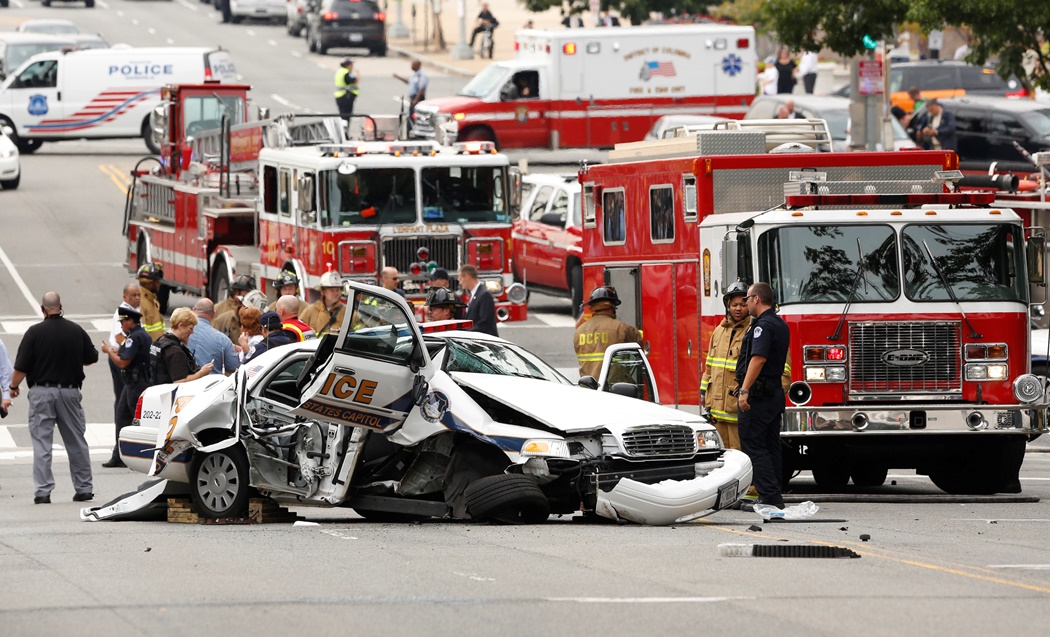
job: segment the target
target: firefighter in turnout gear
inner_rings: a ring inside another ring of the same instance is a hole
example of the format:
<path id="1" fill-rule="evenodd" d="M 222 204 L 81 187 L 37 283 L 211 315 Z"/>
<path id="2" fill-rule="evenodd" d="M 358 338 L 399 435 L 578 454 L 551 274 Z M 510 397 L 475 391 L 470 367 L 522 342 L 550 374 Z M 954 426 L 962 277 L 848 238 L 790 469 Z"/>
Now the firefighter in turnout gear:
<path id="1" fill-rule="evenodd" d="M 246 294 L 256 289 L 254 280 L 248 275 L 239 275 L 229 287 L 229 292 L 227 298 L 215 306 L 215 318 L 212 322 L 212 327 L 227 335 L 233 343 L 238 343 L 241 333 L 241 325 L 239 313 L 244 306 L 243 300 Z"/>
<path id="2" fill-rule="evenodd" d="M 580 376 L 590 376 L 597 379 L 600 375 L 605 353 L 609 346 L 621 343 L 641 343 L 642 334 L 640 330 L 615 318 L 616 309 L 621 303 L 615 290 L 612 286 L 605 286 L 594 289 L 586 304 L 590 309 L 592 317 L 577 328 L 574 335 L 574 346 L 579 364 Z"/>
<path id="3" fill-rule="evenodd" d="M 165 333 L 165 326 L 157 295 L 160 289 L 163 271 L 160 265 L 152 262 L 140 266 L 137 271 L 137 277 L 140 287 L 141 298 L 140 302 L 141 322 L 143 328 L 150 336 L 154 342 Z"/>
<path id="4" fill-rule="evenodd" d="M 299 286 L 300 280 L 297 274 L 293 270 L 283 269 L 274 281 L 277 297 L 279 299 L 283 296 L 294 296 L 299 299 L 299 309 L 296 315 L 300 315 L 307 309 L 308 305 L 301 300 Z M 276 300 L 267 307 L 267 311 L 276 311 L 277 302 Z"/>
<path id="5" fill-rule="evenodd" d="M 338 272 L 330 271 L 322 275 L 318 288 L 322 294 L 321 299 L 308 306 L 299 316 L 300 320 L 310 326 L 319 338 L 329 333 L 338 331 L 342 324 L 346 307 L 341 301 L 342 289 L 342 280 Z"/>

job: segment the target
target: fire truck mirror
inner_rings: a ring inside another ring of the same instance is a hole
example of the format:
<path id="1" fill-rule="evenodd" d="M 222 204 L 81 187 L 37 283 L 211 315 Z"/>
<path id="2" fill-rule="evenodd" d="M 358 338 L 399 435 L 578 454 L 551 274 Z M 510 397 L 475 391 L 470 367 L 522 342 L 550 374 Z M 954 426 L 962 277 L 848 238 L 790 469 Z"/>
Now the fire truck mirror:
<path id="1" fill-rule="evenodd" d="M 515 168 L 511 168 L 508 172 L 509 186 L 508 184 L 509 204 L 511 210 L 517 212 L 521 204 L 522 182 L 522 174 L 528 171 L 527 169 Z M 525 162 L 525 166 L 527 166 L 527 160 L 521 160 Z"/>
<path id="2" fill-rule="evenodd" d="M 155 139 L 160 140 L 164 139 L 167 127 L 170 104 L 170 102 L 163 102 L 153 109 L 150 116 L 150 126 Z"/>
<path id="3" fill-rule="evenodd" d="M 724 241 L 722 246 L 721 265 L 722 268 L 721 277 L 722 282 L 729 282 L 737 280 L 737 273 L 735 272 L 739 257 L 736 233 L 729 233 Z"/>
<path id="4" fill-rule="evenodd" d="M 313 213 L 315 209 L 314 206 L 314 175 L 307 174 L 300 177 L 298 181 L 298 208 L 303 213 Z M 310 224 L 314 221 L 311 214 Z"/>
<path id="5" fill-rule="evenodd" d="M 257 120 L 265 120 L 269 119 L 270 115 L 270 111 L 268 107 L 262 106 L 258 106 L 257 111 Z"/>
<path id="6" fill-rule="evenodd" d="M 1029 277 L 1029 283 L 1042 286 L 1046 286 L 1046 238 L 1043 236 L 1030 236 L 1028 242 L 1028 248 L 1027 252 Z"/>

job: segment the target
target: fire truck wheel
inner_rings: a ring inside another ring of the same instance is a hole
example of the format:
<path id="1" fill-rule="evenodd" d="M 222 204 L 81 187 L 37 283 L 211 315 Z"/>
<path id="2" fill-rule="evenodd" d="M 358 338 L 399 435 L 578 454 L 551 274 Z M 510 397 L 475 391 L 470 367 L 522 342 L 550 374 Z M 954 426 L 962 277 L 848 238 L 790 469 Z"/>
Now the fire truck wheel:
<path id="1" fill-rule="evenodd" d="M 217 303 L 227 298 L 230 284 L 228 272 L 224 264 L 221 261 L 215 265 L 211 279 L 210 298 Z"/>
<path id="2" fill-rule="evenodd" d="M 569 279 L 572 307 L 572 312 L 573 318 L 578 318 L 581 312 L 583 300 L 583 292 L 582 267 L 578 264 L 571 267 Z"/>
<path id="3" fill-rule="evenodd" d="M 817 485 L 822 488 L 831 489 L 841 489 L 847 486 L 850 478 L 849 470 L 845 467 L 837 464 L 829 463 L 815 466 L 812 469 L 812 474 Z"/>
<path id="4" fill-rule="evenodd" d="M 155 155 L 159 155 L 161 151 L 160 147 L 155 138 L 153 130 L 150 124 L 150 118 L 147 116 L 144 120 L 141 129 L 143 139 L 150 153 Z"/>
<path id="5" fill-rule="evenodd" d="M 1003 441 L 998 444 L 985 443 L 978 448 L 965 449 L 960 445 L 956 445 L 955 452 L 929 473 L 930 480 L 941 490 L 954 495 L 989 495 L 997 493 L 1021 493 L 1019 474 L 1026 447 L 1026 439 L 1020 436 L 1012 436 L 1010 440 Z"/>
<path id="6" fill-rule="evenodd" d="M 855 486 L 862 487 L 874 487 L 881 486 L 885 483 L 888 472 L 887 468 L 868 465 L 855 467 L 851 471 L 851 477 Z"/>

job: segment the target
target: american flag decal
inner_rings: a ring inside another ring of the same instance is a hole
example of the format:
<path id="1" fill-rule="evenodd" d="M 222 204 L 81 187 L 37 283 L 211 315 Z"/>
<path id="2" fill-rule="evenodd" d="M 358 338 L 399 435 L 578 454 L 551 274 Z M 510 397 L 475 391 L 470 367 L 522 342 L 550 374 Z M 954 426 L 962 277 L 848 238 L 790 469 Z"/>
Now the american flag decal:
<path id="1" fill-rule="evenodd" d="M 674 66 L 672 62 L 664 62 L 648 61 L 647 63 L 650 77 L 656 77 L 660 76 L 669 77 L 674 77 L 676 73 Z"/>

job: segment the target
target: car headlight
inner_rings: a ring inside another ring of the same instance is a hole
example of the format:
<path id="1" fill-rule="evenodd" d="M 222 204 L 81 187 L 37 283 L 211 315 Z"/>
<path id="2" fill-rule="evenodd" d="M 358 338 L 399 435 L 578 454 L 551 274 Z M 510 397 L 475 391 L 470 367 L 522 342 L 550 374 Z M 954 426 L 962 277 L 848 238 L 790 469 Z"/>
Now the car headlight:
<path id="1" fill-rule="evenodd" d="M 984 381 L 1005 380 L 1008 375 L 1008 367 L 1004 364 L 982 364 L 970 363 L 965 366 L 965 374 L 966 380 L 973 381 Z"/>
<path id="2" fill-rule="evenodd" d="M 522 447 L 520 455 L 530 457 L 553 457 L 570 458 L 567 442 L 563 440 L 553 439 L 528 439 Z"/>
<path id="3" fill-rule="evenodd" d="M 717 431 L 713 430 L 703 430 L 697 432 L 697 447 L 702 450 L 707 449 L 720 449 L 723 447 L 723 443 Z"/>
<path id="4" fill-rule="evenodd" d="M 495 297 L 497 297 L 503 294 L 504 288 L 503 283 L 497 279 L 488 279 L 483 282 L 487 290 Z"/>

